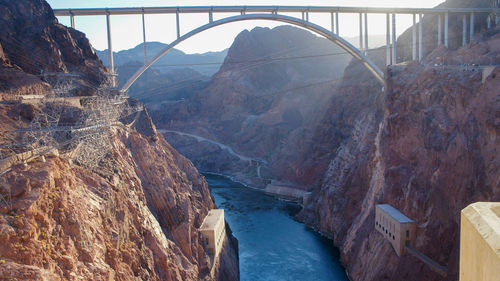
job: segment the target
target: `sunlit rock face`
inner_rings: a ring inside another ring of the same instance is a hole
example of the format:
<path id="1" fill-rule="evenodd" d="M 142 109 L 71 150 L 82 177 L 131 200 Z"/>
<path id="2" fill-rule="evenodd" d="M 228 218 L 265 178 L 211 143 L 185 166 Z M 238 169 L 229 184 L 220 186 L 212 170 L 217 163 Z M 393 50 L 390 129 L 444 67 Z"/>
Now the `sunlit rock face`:
<path id="1" fill-rule="evenodd" d="M 346 53 L 330 41 L 318 37 L 306 31 L 286 25 L 272 29 L 258 28 L 240 33 L 235 40 L 219 72 L 214 75 L 209 85 L 183 102 L 175 104 L 168 104 L 150 113 L 159 127 L 174 131 L 181 131 L 207 138 L 228 146 L 235 152 L 253 160 L 243 159 L 212 143 L 198 141 L 191 137 L 167 132 L 167 139 L 202 170 L 232 175 L 248 183 L 262 187 L 271 179 L 279 180 L 310 189 L 317 177 L 325 168 L 325 163 L 311 162 L 304 164 L 304 160 L 309 157 L 312 136 L 328 105 L 335 95 L 334 86 L 350 59 Z"/>
<path id="2" fill-rule="evenodd" d="M 0 175 L 0 279 L 48 280 L 239 280 L 239 273 L 236 241 L 227 227 L 223 251 L 216 260 L 212 261 L 198 233 L 198 229 L 209 210 L 215 207 L 206 183 L 191 162 L 174 150 L 156 130 L 146 111 L 137 116 L 135 126 L 116 125 L 102 132 L 109 140 L 109 149 L 95 168 L 87 169 L 72 161 L 70 148 L 27 163 L 16 165 Z M 36 76 L 42 72 L 75 72 L 79 74 L 76 90 L 68 95 L 92 95 L 105 79 L 105 69 L 94 54 L 83 33 L 59 25 L 47 3 L 35 0 L 0 1 L 0 43 L 2 47 L 0 53 L 0 92 L 2 98 L 9 99 L 14 95 L 48 95 L 53 87 Z M 29 125 L 38 106 L 11 103 L 0 106 L 1 127 L 4 132 L 0 140 L 3 156 L 7 146 L 19 140 L 9 135 L 9 131 Z"/>
<path id="3" fill-rule="evenodd" d="M 1 0 L 0 23 L 2 27 L 0 31 L 0 42 L 6 57 L 12 65 L 20 67 L 24 72 L 34 75 L 39 75 L 43 72 L 76 72 L 82 79 L 78 95 L 88 94 L 105 79 L 105 69 L 93 51 L 88 40 L 83 33 L 71 28 L 67 28 L 57 22 L 49 5 L 44 0 L 22 1 L 15 1 Z"/>
<path id="4" fill-rule="evenodd" d="M 134 131 L 117 129 L 108 132 L 112 137 L 112 148 L 106 160 L 100 163 L 99 170 L 93 172 L 72 164 L 62 156 L 47 158 L 47 162 L 30 163 L 27 167 L 19 165 L 2 177 L 7 185 L 12 187 L 12 209 L 2 205 L 0 248 L 3 262 L 0 266 L 0 276 L 8 278 L 27 278 L 33 280 L 69 280 L 81 278 L 95 279 L 104 278 L 131 280 L 138 278 L 145 280 L 238 280 L 237 256 L 230 234 L 225 238 L 225 247 L 216 265 L 216 275 L 210 276 L 211 264 L 209 255 L 202 243 L 198 229 L 209 209 L 214 207 L 207 185 L 191 163 L 167 144 L 160 134 L 153 144 L 149 138 Z"/>
<path id="5" fill-rule="evenodd" d="M 475 201 L 500 201 L 499 154 L 500 109 L 498 101 L 499 73 L 498 67 L 479 67 L 472 64 L 497 65 L 500 59 L 498 45 L 500 35 L 497 28 L 479 33 L 471 44 L 453 51 L 441 47 L 433 50 L 422 63 L 412 62 L 388 67 L 386 90 L 381 96 L 381 103 L 371 112 L 357 116 L 354 128 L 347 139 L 331 154 L 332 159 L 319 187 L 315 191 L 298 218 L 334 239 L 335 244 L 341 249 L 342 260 L 352 280 L 458 280 L 460 210 Z M 384 237 L 374 230 L 374 204 L 389 203 L 417 222 L 415 248 L 447 268 L 448 277 L 442 277 L 411 256 L 398 257 Z M 353 75 L 346 71 L 345 79 L 355 79 Z"/>

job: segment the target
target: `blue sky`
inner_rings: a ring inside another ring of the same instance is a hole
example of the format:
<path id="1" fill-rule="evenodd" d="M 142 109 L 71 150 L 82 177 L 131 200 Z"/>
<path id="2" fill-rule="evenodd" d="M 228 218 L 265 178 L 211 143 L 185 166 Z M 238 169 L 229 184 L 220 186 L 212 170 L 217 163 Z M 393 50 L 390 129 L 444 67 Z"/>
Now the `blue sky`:
<path id="1" fill-rule="evenodd" d="M 301 0 L 273 0 L 269 1 L 255 0 L 236 1 L 232 0 L 213 0 L 209 1 L 191 0 L 183 1 L 137 0 L 47 0 L 53 9 L 64 8 L 144 7 L 167 6 L 256 5 L 263 5 L 348 6 L 393 7 L 424 7 L 429 8 L 438 5 L 443 0 L 422 0 L 418 1 L 398 0 L 364 0 L 352 1 L 345 0 L 329 1 L 311 0 L 307 1 Z M 256 26 L 265 26 L 272 27 L 280 25 L 272 22 L 258 21 L 235 23 L 222 26 L 204 32 L 182 43 L 178 48 L 188 53 L 198 53 L 221 50 L 229 47 L 237 34 L 245 29 L 251 29 Z M 113 47 L 115 51 L 132 48 L 142 42 L 142 21 L 139 15 L 131 16 L 112 16 L 111 21 L 113 41 Z M 147 41 L 158 41 L 168 43 L 176 39 L 175 20 L 175 15 L 146 15 L 146 35 Z M 104 16 L 75 17 L 76 28 L 86 33 L 92 44 L 98 50 L 107 49 L 106 24 Z M 357 15 L 341 15 L 340 34 L 345 37 L 355 37 L 358 33 L 358 20 Z M 185 33 L 207 22 L 208 15 L 191 14 L 193 15 L 181 15 L 181 33 Z M 385 34 L 385 15 L 369 15 L 369 34 Z M 397 32 L 401 32 L 411 25 L 411 15 L 398 16 Z M 328 27 L 330 23 L 328 14 L 316 15 L 311 14 L 310 21 Z M 69 25 L 69 17 L 59 17 L 61 24 Z M 213 19 L 218 19 L 216 14 Z"/>

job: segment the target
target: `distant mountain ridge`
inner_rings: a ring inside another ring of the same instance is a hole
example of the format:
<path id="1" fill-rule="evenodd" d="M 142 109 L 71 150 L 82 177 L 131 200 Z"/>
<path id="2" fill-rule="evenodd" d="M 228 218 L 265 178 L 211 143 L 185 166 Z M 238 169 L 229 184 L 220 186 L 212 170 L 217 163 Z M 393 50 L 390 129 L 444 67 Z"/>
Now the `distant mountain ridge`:
<path id="1" fill-rule="evenodd" d="M 210 76 L 217 72 L 227 53 L 227 49 L 219 52 L 210 52 L 199 54 L 187 54 L 180 50 L 174 48 L 167 53 L 155 63 L 154 68 L 158 69 L 162 72 L 167 72 L 175 69 L 179 69 L 188 67 L 204 75 Z M 114 63 L 117 67 L 130 64 L 132 61 L 134 64 L 130 66 L 137 68 L 142 66 L 144 55 L 143 42 L 135 47 L 127 50 L 123 50 L 118 52 L 114 52 Z M 157 42 L 146 42 L 146 48 L 148 61 L 156 55 L 163 49 L 168 46 L 168 44 Z M 95 50 L 97 55 L 103 62 L 105 66 L 109 66 L 109 54 L 107 49 L 105 50 Z"/>

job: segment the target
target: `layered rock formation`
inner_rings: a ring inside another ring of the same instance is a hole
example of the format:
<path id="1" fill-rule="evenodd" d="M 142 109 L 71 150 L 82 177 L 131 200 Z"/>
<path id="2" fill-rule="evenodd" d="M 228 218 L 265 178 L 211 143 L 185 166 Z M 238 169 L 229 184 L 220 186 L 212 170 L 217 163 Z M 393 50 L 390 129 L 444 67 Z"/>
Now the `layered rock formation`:
<path id="1" fill-rule="evenodd" d="M 0 279 L 51 280 L 239 280 L 237 244 L 228 227 L 223 253 L 215 260 L 209 255 L 197 230 L 210 209 L 215 207 L 206 182 L 189 161 L 172 148 L 156 130 L 146 112 L 135 117 L 135 124 L 117 124 L 102 131 L 109 146 L 103 158 L 95 167 L 85 168 L 71 159 L 72 151 L 71 146 L 25 164 L 16 165 L 0 174 Z M 47 3 L 41 0 L 1 1 L 0 2 L 0 42 L 2 46 L 0 74 L 1 84 L 0 93 L 6 100 L 15 95 L 48 96 L 54 86 L 35 75 L 48 72 L 69 72 L 78 74 L 77 88 L 67 95 L 93 95 L 106 79 L 105 69 L 94 54 L 85 36 L 76 30 L 66 28 L 58 23 Z M 27 126 L 38 109 L 36 105 L 10 104 L 0 106 L 3 133 L 0 140 L 2 153 L 16 141 L 11 130 Z"/>
<path id="2" fill-rule="evenodd" d="M 172 132 L 167 132 L 167 139 L 202 170 L 230 175 L 253 185 L 262 187 L 271 180 L 279 180 L 300 188 L 310 188 L 317 176 L 323 172 L 325 165 L 312 162 L 307 166 L 301 165 L 308 156 L 313 130 L 324 114 L 325 107 L 332 98 L 332 88 L 350 58 L 331 42 L 294 27 L 283 26 L 272 29 L 258 27 L 251 31 L 244 31 L 238 35 L 230 49 L 223 65 L 206 89 L 196 93 L 184 102 L 166 105 L 151 113 L 159 127 L 203 137 L 214 142 L 204 142 L 190 136 Z"/>
<path id="3" fill-rule="evenodd" d="M 332 238 L 341 251 L 342 260 L 352 280 L 457 280 L 458 270 L 460 210 L 475 201 L 500 201 L 499 154 L 499 144 L 500 123 L 498 95 L 499 28 L 485 31 L 477 35 L 472 43 L 455 51 L 441 47 L 432 51 L 422 63 L 410 62 L 390 67 L 387 71 L 387 88 L 385 93 L 371 91 L 370 83 L 358 85 L 370 95 L 380 96 L 380 103 L 369 111 L 356 116 L 353 128 L 331 155 L 332 159 L 319 187 L 314 192 L 298 218 L 319 231 Z M 427 266 L 411 256 L 398 257 L 388 241 L 374 229 L 374 205 L 383 203 L 391 204 L 417 222 L 417 233 L 414 247 L 448 269 L 447 277 L 442 277 Z M 316 140 L 320 143 L 328 143 L 335 139 L 335 135 L 325 130 Z M 361 75 L 348 71 L 360 66 L 353 63 L 346 71 L 343 81 L 356 79 Z M 355 89 L 345 88 L 339 90 L 347 94 Z M 368 78 L 366 70 L 361 78 Z M 332 104 L 332 113 L 337 107 Z M 325 120 L 328 125 L 334 122 Z M 362 100 L 375 99 L 366 97 Z"/>

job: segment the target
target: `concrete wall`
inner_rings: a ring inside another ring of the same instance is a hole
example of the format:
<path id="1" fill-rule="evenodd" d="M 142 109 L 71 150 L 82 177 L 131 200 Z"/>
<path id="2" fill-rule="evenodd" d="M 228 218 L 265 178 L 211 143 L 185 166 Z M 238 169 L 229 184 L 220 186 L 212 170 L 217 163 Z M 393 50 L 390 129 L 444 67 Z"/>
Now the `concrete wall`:
<path id="1" fill-rule="evenodd" d="M 459 281 L 500 281 L 500 203 L 479 202 L 470 205 L 461 211 L 460 255 L 460 270 Z"/>

